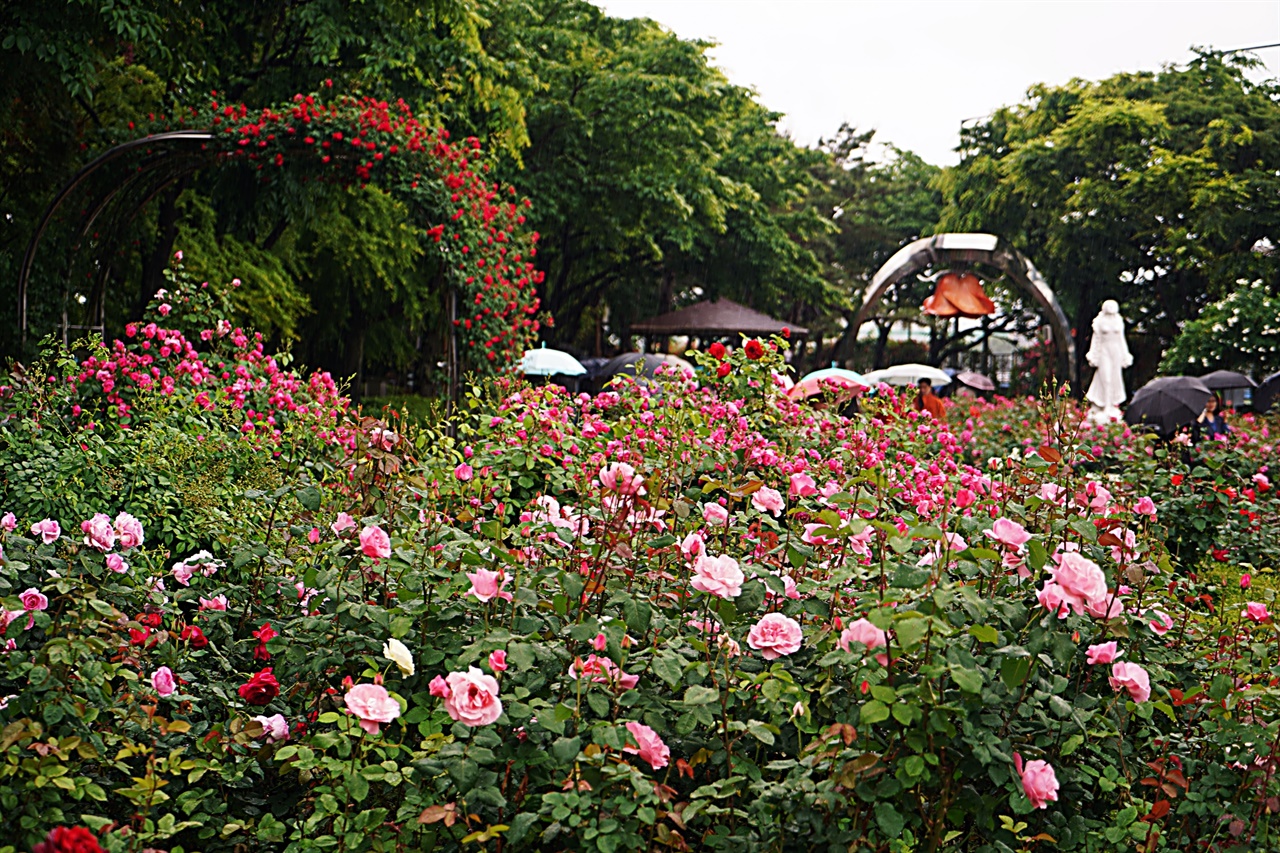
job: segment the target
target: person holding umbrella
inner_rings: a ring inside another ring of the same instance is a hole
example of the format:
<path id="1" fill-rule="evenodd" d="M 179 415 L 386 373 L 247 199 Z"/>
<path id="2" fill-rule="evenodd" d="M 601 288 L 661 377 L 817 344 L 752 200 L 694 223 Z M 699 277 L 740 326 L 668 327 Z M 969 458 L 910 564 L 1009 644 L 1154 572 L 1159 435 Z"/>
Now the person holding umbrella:
<path id="1" fill-rule="evenodd" d="M 1222 404 L 1220 399 L 1215 393 L 1206 400 L 1203 411 L 1199 415 L 1194 423 L 1193 436 L 1193 441 L 1198 443 L 1201 437 L 1206 436 L 1211 439 L 1220 436 L 1227 436 L 1229 429 L 1226 420 L 1221 411 Z"/>

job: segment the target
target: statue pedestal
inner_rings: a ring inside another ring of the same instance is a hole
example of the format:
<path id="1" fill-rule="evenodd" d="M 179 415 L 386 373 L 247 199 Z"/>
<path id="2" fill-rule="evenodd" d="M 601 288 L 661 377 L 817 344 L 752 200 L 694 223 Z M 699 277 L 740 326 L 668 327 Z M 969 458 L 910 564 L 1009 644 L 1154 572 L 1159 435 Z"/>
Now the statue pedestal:
<path id="1" fill-rule="evenodd" d="M 1101 426 L 1121 421 L 1123 418 L 1123 413 L 1118 407 L 1114 406 L 1099 407 L 1093 404 L 1087 417 L 1088 422 L 1094 425 Z"/>

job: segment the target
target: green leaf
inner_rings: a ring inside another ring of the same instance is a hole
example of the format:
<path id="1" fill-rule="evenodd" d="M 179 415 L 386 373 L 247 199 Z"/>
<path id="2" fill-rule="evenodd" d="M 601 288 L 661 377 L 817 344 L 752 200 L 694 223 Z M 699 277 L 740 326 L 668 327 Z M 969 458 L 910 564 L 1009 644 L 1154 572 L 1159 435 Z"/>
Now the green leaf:
<path id="1" fill-rule="evenodd" d="M 310 511 L 314 512 L 319 510 L 322 496 L 319 490 L 312 486 L 308 486 L 297 490 L 293 493 L 303 507 Z"/>
<path id="2" fill-rule="evenodd" d="M 571 762 L 576 759 L 579 754 L 581 746 L 581 738 L 576 736 L 571 738 L 567 737 L 562 737 L 553 742 L 551 749 L 551 753 L 556 760 L 562 764 L 566 764 Z"/>
<path id="3" fill-rule="evenodd" d="M 882 702 L 873 699 L 863 704 L 860 710 L 860 720 L 865 725 L 870 725 L 881 722 L 888 719 L 890 715 L 890 710 L 888 706 Z"/>
<path id="4" fill-rule="evenodd" d="M 914 617 L 900 620 L 893 623 L 893 628 L 896 634 L 900 647 L 905 651 L 910 651 L 920 644 L 928 630 L 930 622 L 927 618 Z"/>
<path id="5" fill-rule="evenodd" d="M 961 690 L 971 693 L 980 693 L 983 685 L 983 678 L 981 672 L 976 669 L 964 667 L 951 662 L 949 669 L 951 676 Z"/>
<path id="6" fill-rule="evenodd" d="M 994 644 L 999 641 L 999 632 L 994 628 L 987 625 L 975 625 L 968 628 L 968 633 L 980 642 Z"/>
<path id="7" fill-rule="evenodd" d="M 1001 662 L 1001 678 L 1010 691 L 1018 688 L 1027 678 L 1031 670 L 1032 662 L 1029 657 L 1006 657 Z"/>
<path id="8" fill-rule="evenodd" d="M 1074 734 L 1067 739 L 1060 751 L 1060 755 L 1064 757 L 1074 753 L 1084 742 L 1084 737 L 1078 734 Z"/>
<path id="9" fill-rule="evenodd" d="M 932 569 L 904 565 L 898 567 L 891 582 L 892 586 L 903 589 L 916 589 L 925 585 L 932 576 Z"/>
<path id="10" fill-rule="evenodd" d="M 703 705 L 719 700 L 719 691 L 714 688 L 702 685 L 689 686 L 684 695 L 683 703 L 690 706 Z"/>
<path id="11" fill-rule="evenodd" d="M 886 838 L 891 839 L 900 839 L 904 828 L 904 818 L 898 812 L 891 803 L 882 801 L 876 804 L 875 811 L 876 823 Z"/>
<path id="12" fill-rule="evenodd" d="M 654 671 L 664 682 L 673 687 L 679 683 L 682 677 L 684 661 L 679 655 L 670 651 L 664 650 L 656 653 L 651 664 Z"/>
<path id="13" fill-rule="evenodd" d="M 356 802 L 363 802 L 366 798 L 369 792 L 369 782 L 363 776 L 358 773 L 352 773 L 347 775 L 345 782 L 347 791 Z"/>
<path id="14" fill-rule="evenodd" d="M 773 727 L 767 724 L 757 720 L 749 720 L 747 723 L 747 729 L 754 737 L 767 745 L 771 746 L 775 743 L 775 739 Z"/>

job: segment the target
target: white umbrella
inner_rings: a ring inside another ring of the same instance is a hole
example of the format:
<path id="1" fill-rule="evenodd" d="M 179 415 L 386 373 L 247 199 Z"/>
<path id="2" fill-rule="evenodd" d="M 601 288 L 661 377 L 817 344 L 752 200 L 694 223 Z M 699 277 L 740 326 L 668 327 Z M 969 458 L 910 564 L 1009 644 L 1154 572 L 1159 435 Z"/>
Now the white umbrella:
<path id="1" fill-rule="evenodd" d="M 864 374 L 864 380 L 873 386 L 882 382 L 892 385 L 903 385 L 914 384 L 923 379 L 929 379 L 935 388 L 949 383 L 952 379 L 944 371 L 930 366 L 916 363 L 909 363 L 896 365 Z"/>
<path id="2" fill-rule="evenodd" d="M 818 381 L 826 379 L 839 381 L 843 380 L 869 388 L 866 378 L 855 371 L 833 367 L 817 370 L 805 375 L 799 382 L 804 382 L 812 380 Z"/>
<path id="3" fill-rule="evenodd" d="M 553 349 L 547 349 L 544 341 L 542 348 L 526 351 L 521 360 L 521 370 L 526 375 L 549 376 L 554 375 L 577 376 L 585 375 L 587 371 L 581 363 L 569 353 Z"/>

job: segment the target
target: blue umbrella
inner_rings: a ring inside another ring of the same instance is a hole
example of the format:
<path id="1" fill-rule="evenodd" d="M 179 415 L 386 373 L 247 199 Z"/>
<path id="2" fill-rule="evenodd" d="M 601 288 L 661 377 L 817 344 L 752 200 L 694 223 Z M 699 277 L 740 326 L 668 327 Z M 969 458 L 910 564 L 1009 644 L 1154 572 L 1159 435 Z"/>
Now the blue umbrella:
<path id="1" fill-rule="evenodd" d="M 548 376 L 554 375 L 581 376 L 587 373 L 583 365 L 569 353 L 553 349 L 547 349 L 544 341 L 540 349 L 525 351 L 521 361 L 521 370 L 525 375 Z"/>

